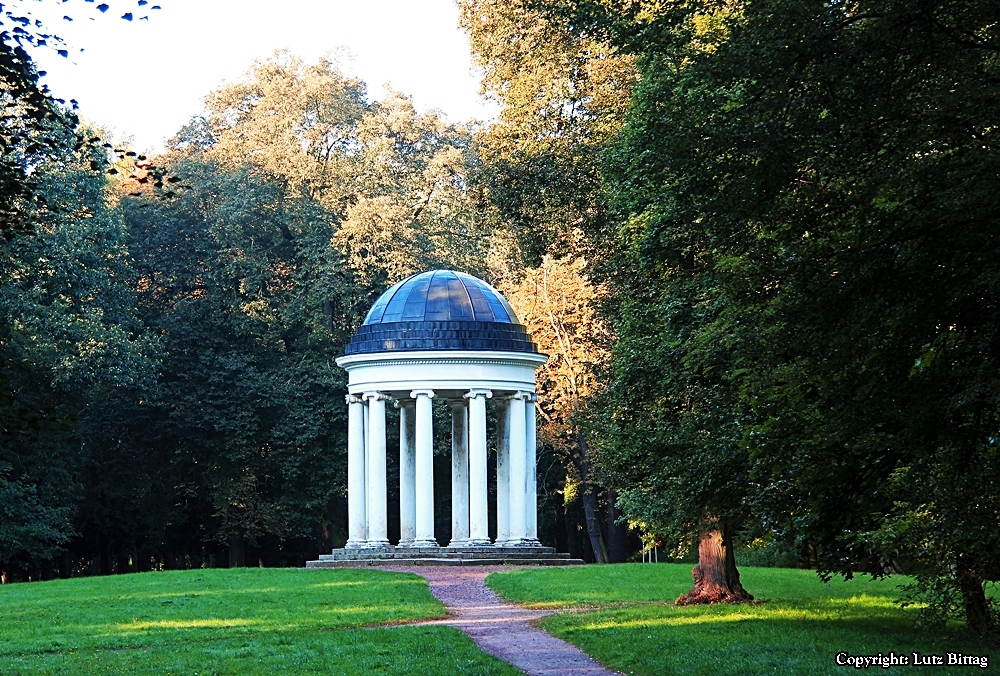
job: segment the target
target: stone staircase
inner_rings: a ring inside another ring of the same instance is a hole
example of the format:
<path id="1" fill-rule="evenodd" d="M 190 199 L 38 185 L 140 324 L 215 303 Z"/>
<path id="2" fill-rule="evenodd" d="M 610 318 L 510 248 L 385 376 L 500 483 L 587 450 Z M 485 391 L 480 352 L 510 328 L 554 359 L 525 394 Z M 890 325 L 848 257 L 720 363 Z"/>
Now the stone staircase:
<path id="1" fill-rule="evenodd" d="M 389 547 L 379 548 L 334 549 L 330 555 L 320 555 L 319 560 L 307 562 L 306 568 L 329 568 L 367 566 L 432 565 L 448 566 L 501 565 L 550 565 L 559 566 L 584 564 L 583 560 L 570 558 L 569 554 L 556 552 L 555 548 L 534 546 L 520 547 L 490 546 L 466 547 Z"/>

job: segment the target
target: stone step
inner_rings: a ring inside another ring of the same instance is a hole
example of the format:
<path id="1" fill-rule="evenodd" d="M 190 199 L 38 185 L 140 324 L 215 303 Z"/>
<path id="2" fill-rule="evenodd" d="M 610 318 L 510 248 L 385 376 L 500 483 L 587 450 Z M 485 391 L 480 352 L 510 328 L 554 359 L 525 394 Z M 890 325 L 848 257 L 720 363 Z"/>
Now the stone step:
<path id="1" fill-rule="evenodd" d="M 551 566 L 580 565 L 584 564 L 583 559 L 559 558 L 552 557 L 518 558 L 502 557 L 470 559 L 456 558 L 422 557 L 402 559 L 372 558 L 343 560 L 320 560 L 307 562 L 306 567 L 310 569 L 323 569 L 352 567 L 405 566 L 411 565 L 460 566 L 507 565 L 528 565 Z"/>
<path id="2" fill-rule="evenodd" d="M 455 548 L 400 548 L 391 547 L 374 549 L 360 548 L 334 550 L 331 554 L 319 555 L 319 561 L 372 559 L 401 559 L 424 558 L 470 559 L 481 558 L 518 558 L 522 557 L 533 558 L 539 557 L 560 558 L 569 558 L 569 554 L 558 553 L 552 547 L 499 547 Z"/>

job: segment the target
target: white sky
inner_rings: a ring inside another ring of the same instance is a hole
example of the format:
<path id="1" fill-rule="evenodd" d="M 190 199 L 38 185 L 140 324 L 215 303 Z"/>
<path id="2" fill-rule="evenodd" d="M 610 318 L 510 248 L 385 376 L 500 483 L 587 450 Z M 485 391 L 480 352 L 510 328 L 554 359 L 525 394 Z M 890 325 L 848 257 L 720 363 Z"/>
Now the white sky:
<path id="1" fill-rule="evenodd" d="M 278 49 L 286 47 L 309 63 L 342 46 L 352 57 L 343 68 L 368 83 L 369 98 L 381 99 L 384 83 L 412 96 L 419 110 L 439 108 L 449 121 L 491 120 L 498 108 L 478 95 L 479 77 L 474 71 L 467 38 L 458 25 L 458 10 L 453 0 L 151 0 L 143 9 L 133 0 L 96 0 L 111 5 L 105 15 L 95 11 L 95 4 L 79 0 L 22 0 L 9 8 L 27 10 L 70 45 L 69 59 L 45 48 L 31 50 L 39 69 L 48 73 L 43 79 L 57 98 L 77 99 L 83 119 L 111 129 L 118 140 L 132 135 L 136 149 L 155 152 L 193 115 L 203 110 L 203 97 L 223 82 L 240 79 L 254 59 L 265 59 Z M 118 17 L 132 11 L 136 19 L 129 23 Z M 64 14 L 73 17 L 72 23 L 62 19 Z M 163 9 L 146 11 L 158 3 Z M 137 20 L 146 13 L 150 20 Z"/>

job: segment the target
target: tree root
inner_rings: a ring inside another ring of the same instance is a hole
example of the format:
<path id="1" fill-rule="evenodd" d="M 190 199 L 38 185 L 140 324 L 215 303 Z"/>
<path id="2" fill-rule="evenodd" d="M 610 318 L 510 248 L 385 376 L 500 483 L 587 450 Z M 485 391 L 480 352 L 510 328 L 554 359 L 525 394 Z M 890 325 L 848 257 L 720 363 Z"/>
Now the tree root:
<path id="1" fill-rule="evenodd" d="M 754 597 L 745 590 L 737 581 L 732 589 L 720 584 L 708 583 L 699 565 L 692 570 L 692 576 L 694 580 L 694 588 L 685 594 L 678 597 L 674 604 L 681 606 L 720 603 L 739 604 L 753 601 Z"/>

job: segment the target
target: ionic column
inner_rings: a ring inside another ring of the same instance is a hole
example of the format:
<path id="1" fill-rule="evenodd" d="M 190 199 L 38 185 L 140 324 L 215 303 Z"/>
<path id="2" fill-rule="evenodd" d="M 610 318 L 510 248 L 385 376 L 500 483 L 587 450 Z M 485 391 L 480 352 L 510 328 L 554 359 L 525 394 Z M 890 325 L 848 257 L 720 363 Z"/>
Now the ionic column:
<path id="1" fill-rule="evenodd" d="M 416 399 L 415 410 L 415 482 L 416 486 L 415 505 L 416 514 L 414 547 L 437 547 L 438 544 L 434 536 L 433 450 L 433 419 L 432 400 L 435 391 L 429 390 L 414 390 L 409 395 Z"/>
<path id="2" fill-rule="evenodd" d="M 527 536 L 526 497 L 527 470 L 526 455 L 526 420 L 525 403 L 526 393 L 518 392 L 509 398 L 508 428 L 509 450 L 509 535 L 506 542 L 506 546 L 524 546 Z"/>
<path id="3" fill-rule="evenodd" d="M 488 534 L 488 489 L 487 454 L 486 400 L 492 396 L 492 391 L 484 389 L 474 389 L 463 395 L 469 402 L 469 481 L 470 485 L 469 500 L 470 517 L 468 546 L 486 546 L 491 545 Z"/>
<path id="4" fill-rule="evenodd" d="M 536 403 L 538 398 L 536 394 L 530 394 L 525 401 L 526 463 L 526 490 L 525 503 L 527 527 L 527 539 L 526 544 L 532 546 L 540 546 L 537 534 L 537 444 L 536 421 Z"/>
<path id="5" fill-rule="evenodd" d="M 469 427 L 467 402 L 463 400 L 453 400 L 451 404 L 452 412 L 452 538 L 449 546 L 454 547 L 466 546 L 469 538 L 469 515 L 470 495 L 469 472 Z"/>
<path id="6" fill-rule="evenodd" d="M 400 413 L 400 538 L 398 546 L 403 547 L 412 546 L 416 532 L 416 511 L 415 492 L 416 488 L 415 467 L 416 456 L 415 435 L 415 404 L 411 399 L 397 402 Z"/>
<path id="7" fill-rule="evenodd" d="M 368 420 L 371 416 L 371 413 L 368 409 L 368 403 L 366 400 L 364 409 L 365 413 L 365 481 L 365 485 L 368 486 Z M 360 395 L 363 400 L 365 395 Z"/>
<path id="8" fill-rule="evenodd" d="M 369 433 L 368 428 L 368 424 L 371 419 L 371 410 L 368 406 L 368 401 L 362 393 L 361 398 L 365 405 L 363 409 L 364 413 L 365 439 L 365 467 L 363 476 L 365 484 L 365 546 L 368 547 L 368 501 L 370 493 L 368 486 L 368 468 L 371 463 L 371 456 L 368 452 Z"/>
<path id="9" fill-rule="evenodd" d="M 388 547 L 387 530 L 386 467 L 385 402 L 390 396 L 377 392 L 366 392 L 363 397 L 368 403 L 369 414 L 368 418 L 367 509 L 367 539 L 366 546 L 370 548 Z"/>
<path id="10" fill-rule="evenodd" d="M 496 513 L 497 529 L 495 546 L 503 546 L 510 537 L 509 507 L 510 471 L 510 409 L 508 396 L 498 399 L 496 408 L 497 416 L 497 472 Z"/>
<path id="11" fill-rule="evenodd" d="M 365 464 L 365 429 L 364 425 L 365 403 L 363 399 L 355 395 L 347 395 L 346 400 L 348 407 L 348 498 L 349 525 L 346 548 L 360 548 L 365 546 L 367 538 L 366 517 Z"/>

